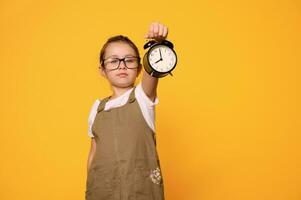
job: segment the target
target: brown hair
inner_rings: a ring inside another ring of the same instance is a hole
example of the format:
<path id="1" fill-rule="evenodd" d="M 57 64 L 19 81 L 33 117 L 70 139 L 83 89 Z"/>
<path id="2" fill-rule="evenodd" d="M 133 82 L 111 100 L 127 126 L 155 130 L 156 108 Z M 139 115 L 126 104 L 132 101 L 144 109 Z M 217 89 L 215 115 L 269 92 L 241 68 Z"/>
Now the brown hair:
<path id="1" fill-rule="evenodd" d="M 139 62 L 140 64 L 140 60 L 139 51 L 137 47 L 127 36 L 121 35 L 115 35 L 117 36 L 113 36 L 109 38 L 103 46 L 100 52 L 100 55 L 99 60 L 102 67 L 104 67 L 103 63 L 105 51 L 107 47 L 110 43 L 117 42 L 123 42 L 131 46 L 135 52 L 136 56 L 139 57 Z"/>

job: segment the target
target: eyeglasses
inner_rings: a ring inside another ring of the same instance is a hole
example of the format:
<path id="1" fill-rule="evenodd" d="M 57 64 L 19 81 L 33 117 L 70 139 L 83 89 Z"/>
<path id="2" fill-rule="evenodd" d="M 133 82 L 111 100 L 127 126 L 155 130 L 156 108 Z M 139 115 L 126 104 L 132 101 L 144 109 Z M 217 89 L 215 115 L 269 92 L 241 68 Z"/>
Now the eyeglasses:
<path id="1" fill-rule="evenodd" d="M 123 61 L 127 69 L 133 69 L 138 68 L 139 65 L 138 65 L 140 61 L 140 57 L 132 56 L 130 57 L 125 57 L 121 59 L 117 58 L 108 58 L 103 60 L 103 66 L 107 69 L 111 71 L 113 70 L 117 70 L 119 68 L 121 60 L 122 61 Z"/>

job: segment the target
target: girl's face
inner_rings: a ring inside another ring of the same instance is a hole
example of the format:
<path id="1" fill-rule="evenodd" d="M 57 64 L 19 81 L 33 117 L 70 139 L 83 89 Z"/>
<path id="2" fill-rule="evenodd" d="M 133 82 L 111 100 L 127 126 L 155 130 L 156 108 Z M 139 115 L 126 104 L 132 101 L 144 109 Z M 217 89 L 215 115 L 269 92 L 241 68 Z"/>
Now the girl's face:
<path id="1" fill-rule="evenodd" d="M 101 68 L 101 74 L 106 78 L 107 78 L 111 85 L 117 87 L 129 87 L 133 85 L 137 76 L 138 76 L 141 70 L 140 62 L 139 64 L 138 62 L 139 68 L 131 69 L 126 68 L 125 63 L 121 61 L 118 69 L 111 71 L 105 68 Z M 112 42 L 106 47 L 104 55 L 104 59 L 113 58 L 117 58 L 121 59 L 125 57 L 132 56 L 137 56 L 135 53 L 134 49 L 128 44 L 124 42 Z M 120 73 L 124 73 L 127 75 L 120 75 Z"/>

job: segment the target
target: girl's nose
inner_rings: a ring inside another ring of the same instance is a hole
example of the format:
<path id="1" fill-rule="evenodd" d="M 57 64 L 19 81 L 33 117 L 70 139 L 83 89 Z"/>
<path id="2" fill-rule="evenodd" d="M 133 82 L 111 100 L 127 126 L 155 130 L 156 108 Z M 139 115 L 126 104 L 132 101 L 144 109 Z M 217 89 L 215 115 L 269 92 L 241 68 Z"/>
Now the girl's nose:
<path id="1" fill-rule="evenodd" d="M 119 68 L 123 68 L 126 69 L 127 68 L 124 60 L 120 61 L 120 65 Z"/>

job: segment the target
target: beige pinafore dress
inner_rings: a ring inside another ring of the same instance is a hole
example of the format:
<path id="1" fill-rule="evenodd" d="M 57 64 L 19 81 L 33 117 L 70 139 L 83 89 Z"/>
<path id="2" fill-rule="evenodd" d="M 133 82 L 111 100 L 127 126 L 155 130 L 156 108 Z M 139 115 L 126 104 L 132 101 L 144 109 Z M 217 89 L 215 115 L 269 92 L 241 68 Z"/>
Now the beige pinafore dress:
<path id="1" fill-rule="evenodd" d="M 139 105 L 135 97 L 135 86 L 129 96 L 127 103 L 122 106 L 112 108 L 108 110 L 104 110 L 105 105 L 110 97 L 104 98 L 99 104 L 92 128 L 92 132 L 96 142 L 96 151 L 88 172 L 86 183 L 85 200 L 164 200 L 164 188 L 162 172 L 159 159 L 156 148 L 156 139 L 154 131 L 149 127 L 144 118 Z"/>

